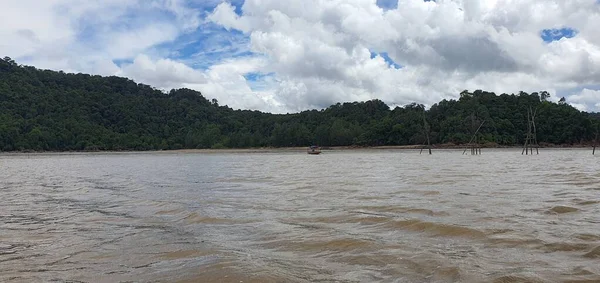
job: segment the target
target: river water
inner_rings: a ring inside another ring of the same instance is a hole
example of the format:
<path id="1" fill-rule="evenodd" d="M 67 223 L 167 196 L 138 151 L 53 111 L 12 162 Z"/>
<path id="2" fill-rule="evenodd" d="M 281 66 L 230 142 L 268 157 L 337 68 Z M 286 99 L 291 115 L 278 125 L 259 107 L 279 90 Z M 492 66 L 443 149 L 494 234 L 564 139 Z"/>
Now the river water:
<path id="1" fill-rule="evenodd" d="M 428 156 L 413 150 L 368 150 L 326 151 L 317 157 L 301 151 L 216 153 L 21 154 L 0 155 L 0 282 L 321 282 L 600 282 L 600 157 L 591 155 L 591 150 L 541 150 L 540 155 L 522 156 L 519 150 L 483 150 L 482 156 L 469 156 L 455 150 L 439 150 Z"/>

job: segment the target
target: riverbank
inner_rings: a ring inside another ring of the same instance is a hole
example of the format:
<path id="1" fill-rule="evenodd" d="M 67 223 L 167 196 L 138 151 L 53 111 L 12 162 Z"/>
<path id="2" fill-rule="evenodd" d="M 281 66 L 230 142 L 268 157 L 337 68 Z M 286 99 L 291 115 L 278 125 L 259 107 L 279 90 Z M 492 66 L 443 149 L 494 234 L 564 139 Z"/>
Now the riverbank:
<path id="1" fill-rule="evenodd" d="M 160 154 L 179 153 L 183 154 L 202 153 L 270 153 L 293 152 L 305 152 L 307 147 L 263 147 L 259 148 L 232 148 L 210 149 L 185 149 L 163 150 L 121 150 L 117 151 L 111 150 L 52 151 L 20 151 L 0 152 L 0 155 L 10 155 L 33 154 L 39 155 L 78 154 L 131 154 L 156 153 Z M 395 146 L 326 146 L 322 147 L 323 152 L 332 151 L 378 150 L 418 150 L 428 147 L 421 145 L 397 145 Z M 539 147 L 541 149 L 591 149 L 593 145 L 584 144 L 572 145 L 562 145 L 544 144 Z M 458 150 L 468 148 L 468 145 L 445 144 L 431 145 L 432 150 Z M 480 148 L 489 149 L 522 149 L 522 145 L 508 146 L 503 146 L 495 144 L 483 144 Z"/>

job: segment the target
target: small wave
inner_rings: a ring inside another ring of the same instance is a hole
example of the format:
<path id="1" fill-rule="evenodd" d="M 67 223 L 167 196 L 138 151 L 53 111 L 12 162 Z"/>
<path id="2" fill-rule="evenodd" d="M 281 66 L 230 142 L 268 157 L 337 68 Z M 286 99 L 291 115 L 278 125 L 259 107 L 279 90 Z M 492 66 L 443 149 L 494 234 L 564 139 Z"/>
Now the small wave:
<path id="1" fill-rule="evenodd" d="M 600 279 L 571 279 L 573 280 L 568 280 L 562 281 L 565 283 L 596 283 L 600 282 Z"/>
<path id="2" fill-rule="evenodd" d="M 300 186 L 292 188 L 291 190 L 294 191 L 306 191 L 313 192 L 317 187 L 313 185 L 303 185 L 305 186 Z"/>
<path id="3" fill-rule="evenodd" d="M 436 270 L 433 275 L 433 281 L 436 282 L 462 282 L 461 274 L 461 270 L 457 267 L 448 267 L 444 268 L 441 268 Z"/>
<path id="4" fill-rule="evenodd" d="M 373 243 L 365 240 L 348 238 L 341 238 L 325 241 L 303 241 L 303 242 L 287 240 L 275 240 L 264 244 L 266 247 L 284 251 L 305 252 L 323 252 L 327 251 L 332 252 L 347 252 L 371 247 Z"/>
<path id="5" fill-rule="evenodd" d="M 364 266 L 372 266 L 383 267 L 388 265 L 393 264 L 398 262 L 398 258 L 394 256 L 388 255 L 384 255 L 378 254 L 380 255 L 355 255 L 342 257 L 337 260 L 347 264 L 353 265 Z"/>
<path id="6" fill-rule="evenodd" d="M 394 221 L 387 225 L 391 227 L 412 231 L 428 233 L 436 236 L 447 237 L 462 237 L 483 238 L 487 236 L 484 232 L 474 229 L 461 226 L 421 221 L 419 220 L 407 220 L 403 221 Z"/>
<path id="7" fill-rule="evenodd" d="M 356 198 L 360 200 L 387 200 L 391 197 L 387 196 L 360 196 Z"/>
<path id="8" fill-rule="evenodd" d="M 556 197 L 561 196 L 573 195 L 576 193 L 570 192 L 562 192 L 560 193 L 556 193 L 552 195 L 554 196 L 558 196 Z"/>
<path id="9" fill-rule="evenodd" d="M 255 272 L 251 273 L 245 272 L 234 266 L 229 263 L 217 263 L 202 266 L 201 272 L 184 272 L 175 276 L 170 273 L 166 273 L 167 276 L 163 278 L 159 277 L 149 281 L 156 282 L 170 282 L 185 283 L 208 282 L 228 282 L 263 283 L 272 283 L 287 282 L 289 277 L 284 275 L 281 277 L 270 274 L 263 274 L 266 272 Z"/>
<path id="10" fill-rule="evenodd" d="M 509 276 L 504 276 L 496 278 L 491 282 L 496 283 L 540 283 L 544 282 L 543 280 L 535 278 L 531 278 L 527 277 L 512 275 L 507 275 Z"/>
<path id="11" fill-rule="evenodd" d="M 581 186 L 596 185 L 598 182 L 597 178 L 595 178 L 586 173 L 581 173 L 571 172 L 572 173 L 562 175 L 558 178 L 560 183 L 570 185 Z"/>
<path id="12" fill-rule="evenodd" d="M 341 239 L 337 239 L 329 241 L 323 242 L 311 242 L 303 244 L 308 248 L 313 249 L 321 250 L 340 251 L 346 251 L 353 250 L 366 247 L 371 246 L 372 243 L 368 241 L 358 239 L 346 238 Z"/>
<path id="13" fill-rule="evenodd" d="M 351 223 L 363 224 L 367 225 L 378 224 L 388 222 L 390 219 L 382 215 L 363 213 L 360 214 L 365 214 L 368 216 L 354 217 L 346 215 L 342 215 L 329 217 L 301 218 L 297 218 L 291 219 L 287 222 L 281 222 L 287 224 L 301 226 L 308 226 L 306 225 L 314 226 L 314 224 L 305 224 L 308 223 L 319 223 L 328 224 Z"/>
<path id="14" fill-rule="evenodd" d="M 489 232 L 493 235 L 504 234 L 509 233 L 514 231 L 513 229 L 509 229 L 505 228 L 503 229 L 490 229 Z"/>
<path id="15" fill-rule="evenodd" d="M 585 180 L 569 182 L 567 184 L 579 186 L 583 186 L 596 185 L 598 182 L 598 180 L 594 178 L 595 179 L 589 178 L 587 179 L 589 180 Z"/>
<path id="16" fill-rule="evenodd" d="M 589 244 L 581 243 L 569 243 L 560 242 L 556 243 L 552 243 L 544 244 L 542 248 L 544 250 L 550 252 L 556 252 L 561 251 L 565 252 L 580 251 L 585 251 L 590 249 L 590 245 Z"/>
<path id="17" fill-rule="evenodd" d="M 583 256 L 587 258 L 600 258 L 600 246 L 597 246 L 590 251 L 584 254 Z"/>
<path id="18" fill-rule="evenodd" d="M 421 209 L 416 208 L 412 209 L 408 209 L 407 208 L 406 213 L 410 213 L 421 214 L 431 216 L 449 216 L 449 214 L 445 212 L 437 212 L 432 210 L 426 209 Z"/>
<path id="19" fill-rule="evenodd" d="M 389 219 L 385 217 L 373 216 L 366 216 L 368 217 L 364 217 L 356 218 L 352 220 L 354 223 L 365 224 L 378 224 L 387 222 Z"/>
<path id="20" fill-rule="evenodd" d="M 580 266 L 576 267 L 575 267 L 572 272 L 565 274 L 568 275 L 577 275 L 584 276 L 591 275 L 595 275 L 594 273 Z"/>
<path id="21" fill-rule="evenodd" d="M 378 213 L 393 213 L 400 214 L 404 213 L 413 214 L 419 214 L 431 216 L 449 216 L 449 214 L 445 212 L 441 211 L 435 211 L 428 209 L 420 208 L 416 208 L 396 206 L 367 206 L 359 208 L 362 210 L 371 211 Z"/>
<path id="22" fill-rule="evenodd" d="M 401 191 L 401 193 L 419 194 L 420 195 L 427 196 L 431 196 L 440 195 L 441 193 L 440 191 L 430 190 L 407 190 L 405 191 Z"/>
<path id="23" fill-rule="evenodd" d="M 171 260 L 182 259 L 199 257 L 204 256 L 211 254 L 213 253 L 209 251 L 191 250 L 178 250 L 180 251 L 175 251 L 163 253 L 158 256 L 159 258 L 167 260 Z"/>
<path id="24" fill-rule="evenodd" d="M 169 210 L 162 210 L 155 213 L 157 215 L 173 215 L 181 213 L 185 210 L 183 209 L 173 209 Z"/>
<path id="25" fill-rule="evenodd" d="M 600 241 L 600 235 L 588 234 L 575 234 L 574 237 L 581 240 L 588 241 Z"/>
<path id="26" fill-rule="evenodd" d="M 571 213 L 579 211 L 577 208 L 568 206 L 556 206 L 554 207 L 553 207 L 546 212 L 550 213 L 557 214 Z"/>
<path id="27" fill-rule="evenodd" d="M 241 223 L 241 221 L 237 221 L 232 219 L 218 218 L 203 216 L 199 215 L 196 213 L 192 213 L 187 216 L 183 219 L 189 224 L 226 224 Z"/>
<path id="28" fill-rule="evenodd" d="M 289 220 L 292 221 L 305 222 L 309 222 L 316 223 L 314 222 L 321 223 L 331 224 L 340 223 L 344 223 L 348 222 L 349 218 L 349 216 L 345 215 L 339 215 L 335 216 L 314 217 L 308 218 L 294 218 Z"/>
<path id="29" fill-rule="evenodd" d="M 414 183 L 417 185 L 421 185 L 425 186 L 432 185 L 442 185 L 455 184 L 456 182 L 456 180 L 430 180 L 432 181 L 427 180 L 425 181 L 421 181 Z"/>
<path id="30" fill-rule="evenodd" d="M 541 245 L 543 245 L 543 241 L 538 239 L 529 239 L 509 238 L 493 238 L 489 239 L 489 241 L 494 244 L 506 247 L 533 247 Z"/>
<path id="31" fill-rule="evenodd" d="M 316 225 L 311 223 L 301 223 L 289 222 L 281 221 L 281 223 L 289 225 L 297 226 L 298 227 L 311 230 L 315 230 L 324 229 L 325 227 L 320 225 Z"/>

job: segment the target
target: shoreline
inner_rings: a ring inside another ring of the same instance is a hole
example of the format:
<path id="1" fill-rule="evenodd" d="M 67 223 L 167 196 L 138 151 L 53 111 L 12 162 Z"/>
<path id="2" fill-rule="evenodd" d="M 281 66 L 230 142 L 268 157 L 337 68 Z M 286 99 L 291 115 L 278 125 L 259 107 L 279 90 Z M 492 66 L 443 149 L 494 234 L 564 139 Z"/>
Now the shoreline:
<path id="1" fill-rule="evenodd" d="M 289 152 L 305 152 L 308 147 L 264 147 L 260 148 L 235 148 L 213 149 L 185 149 L 163 150 L 102 150 L 58 151 L 16 151 L 4 152 L 0 151 L 0 156 L 17 155 L 31 154 L 36 155 L 60 155 L 95 154 L 171 154 L 226 153 L 266 153 Z M 427 147 L 422 145 L 403 145 L 401 146 L 340 146 L 322 147 L 322 152 L 333 151 L 348 151 L 371 150 L 414 150 L 427 149 Z M 538 147 L 542 149 L 567 150 L 572 149 L 591 149 L 594 145 L 546 145 Z M 441 145 L 431 145 L 431 150 L 463 150 L 470 147 L 465 145 L 441 144 Z M 481 145 L 481 149 L 522 149 L 522 146 Z"/>

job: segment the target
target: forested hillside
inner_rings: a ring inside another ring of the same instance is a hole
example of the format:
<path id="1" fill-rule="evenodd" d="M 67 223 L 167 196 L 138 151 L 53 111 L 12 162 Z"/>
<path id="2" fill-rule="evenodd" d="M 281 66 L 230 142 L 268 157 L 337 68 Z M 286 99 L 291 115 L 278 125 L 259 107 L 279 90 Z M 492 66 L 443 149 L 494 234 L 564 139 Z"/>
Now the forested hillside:
<path id="1" fill-rule="evenodd" d="M 425 140 L 424 121 L 430 126 L 431 143 L 466 143 L 481 122 L 485 121 L 480 131 L 480 142 L 514 145 L 523 143 L 527 126 L 527 108 L 537 109 L 536 121 L 538 141 L 555 144 L 578 144 L 592 141 L 597 133 L 600 116 L 579 111 L 566 103 L 554 103 L 547 101 L 547 92 L 497 95 L 486 91 L 463 92 L 458 100 L 441 101 L 426 111 L 423 105 L 413 104 L 392 109 L 379 100 L 331 105 L 328 109 L 305 111 L 300 113 L 280 115 L 244 110 L 234 110 L 226 106 L 220 106 L 216 100 L 208 100 L 196 91 L 185 89 L 172 90 L 166 93 L 125 78 L 63 73 L 19 65 L 9 58 L 0 59 L 0 151 L 31 150 L 140 150 L 194 148 L 226 148 L 304 146 L 315 144 L 326 146 L 358 145 L 362 146 L 422 144 Z"/>

